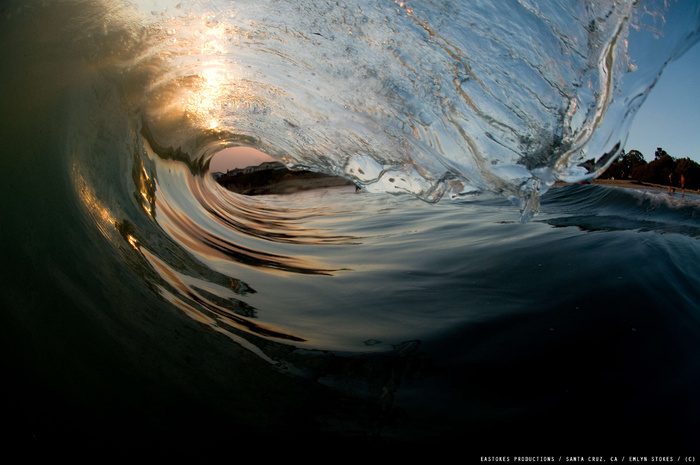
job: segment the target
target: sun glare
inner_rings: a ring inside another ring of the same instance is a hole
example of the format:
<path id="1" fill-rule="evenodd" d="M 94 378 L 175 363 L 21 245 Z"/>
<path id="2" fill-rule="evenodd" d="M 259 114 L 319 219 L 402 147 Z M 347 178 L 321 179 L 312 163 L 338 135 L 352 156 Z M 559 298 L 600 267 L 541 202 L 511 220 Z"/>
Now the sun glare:
<path id="1" fill-rule="evenodd" d="M 205 62 L 197 65 L 198 70 L 197 74 L 198 82 L 188 94 L 184 102 L 185 110 L 188 116 L 195 119 L 209 129 L 218 129 L 221 125 L 221 108 L 224 102 L 230 97 L 227 90 L 233 77 L 229 75 L 231 67 L 224 58 L 225 54 L 224 40 L 225 32 L 223 27 L 219 24 L 212 24 L 207 22 L 206 18 L 202 18 L 203 23 L 201 28 L 196 29 L 193 34 L 200 46 L 194 55 L 209 58 Z"/>

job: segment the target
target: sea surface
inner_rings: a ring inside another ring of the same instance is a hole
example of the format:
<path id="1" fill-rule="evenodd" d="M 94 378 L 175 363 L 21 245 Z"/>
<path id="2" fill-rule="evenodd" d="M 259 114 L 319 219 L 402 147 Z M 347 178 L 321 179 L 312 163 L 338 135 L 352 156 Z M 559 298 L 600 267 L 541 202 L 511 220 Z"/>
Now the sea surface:
<path id="1" fill-rule="evenodd" d="M 512 455 L 641 454 L 694 455 L 700 450 L 700 195 L 578 184 L 603 172 L 623 147 L 629 122 L 667 63 L 698 40 L 699 2 L 607 1 L 353 1 L 5 1 L 0 4 L 0 258 L 0 330 L 4 440 L 9 446 L 117 450 L 143 446 L 163 450 L 312 451 L 328 447 L 374 447 L 399 453 L 458 450 L 461 458 Z M 290 167 L 346 176 L 360 187 L 313 190 L 289 195 L 246 197 L 222 189 L 208 172 L 209 161 L 220 149 L 238 146 L 257 147 Z"/>

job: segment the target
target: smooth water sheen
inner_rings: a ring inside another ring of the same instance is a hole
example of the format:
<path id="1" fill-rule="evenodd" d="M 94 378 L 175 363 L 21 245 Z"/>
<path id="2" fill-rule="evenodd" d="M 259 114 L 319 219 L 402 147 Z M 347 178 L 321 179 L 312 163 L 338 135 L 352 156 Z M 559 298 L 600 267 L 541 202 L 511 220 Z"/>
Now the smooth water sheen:
<path id="1" fill-rule="evenodd" d="M 331 440 L 393 446 L 437 444 L 474 454 L 618 452 L 628 454 L 697 452 L 700 327 L 700 197 L 585 185 L 551 187 L 556 180 L 576 181 L 598 175 L 623 147 L 629 122 L 667 62 L 697 41 L 700 15 L 698 2 L 515 1 L 407 2 L 57 1 L 5 1 L 0 7 L 0 138 L 2 173 L 0 339 L 11 435 L 40 444 L 159 445 L 182 448 L 233 440 L 299 445 Z M 364 189 L 334 188 L 281 196 L 244 197 L 222 189 L 207 172 L 210 158 L 220 150 L 233 146 L 254 146 L 293 167 L 347 176 Z"/>

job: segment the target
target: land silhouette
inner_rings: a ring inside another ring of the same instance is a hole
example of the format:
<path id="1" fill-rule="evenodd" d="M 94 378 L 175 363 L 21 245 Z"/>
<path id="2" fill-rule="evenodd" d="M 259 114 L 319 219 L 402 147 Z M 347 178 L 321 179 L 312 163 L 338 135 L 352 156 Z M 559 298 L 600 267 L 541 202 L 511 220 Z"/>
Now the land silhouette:
<path id="1" fill-rule="evenodd" d="M 700 165 L 689 158 L 674 159 L 660 146 L 656 151 L 654 160 L 647 163 L 642 153 L 637 150 L 623 151 L 618 159 L 593 183 L 613 185 L 622 187 L 641 188 L 675 191 L 700 191 Z M 225 173 L 214 173 L 214 177 L 219 184 L 231 191 L 245 195 L 272 195 L 288 194 L 308 190 L 354 185 L 353 182 L 343 177 L 308 171 L 293 171 L 286 168 L 282 163 L 275 161 L 267 161 L 259 165 L 229 170 Z"/>
<path id="2" fill-rule="evenodd" d="M 664 149 L 659 147 L 655 152 L 655 157 L 653 161 L 647 163 L 642 153 L 637 150 L 631 150 L 627 153 L 623 152 L 619 159 L 614 163 L 600 176 L 600 180 L 610 180 L 631 181 L 643 187 L 668 188 L 672 190 L 681 190 L 681 177 L 685 180 L 684 190 L 700 190 L 700 165 L 689 158 L 673 158 Z"/>
<path id="3" fill-rule="evenodd" d="M 309 190 L 345 186 L 354 186 L 353 182 L 343 177 L 308 171 L 294 171 L 287 169 L 281 162 L 264 162 L 259 165 L 230 170 L 226 173 L 215 173 L 214 176 L 217 182 L 228 190 L 245 195 L 280 195 Z"/>

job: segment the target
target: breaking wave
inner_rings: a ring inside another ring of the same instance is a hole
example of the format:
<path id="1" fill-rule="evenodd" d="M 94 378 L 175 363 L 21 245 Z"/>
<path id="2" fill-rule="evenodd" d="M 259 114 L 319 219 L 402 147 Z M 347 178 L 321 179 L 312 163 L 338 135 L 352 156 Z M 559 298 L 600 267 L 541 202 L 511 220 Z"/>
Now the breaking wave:
<path id="1" fill-rule="evenodd" d="M 661 348 L 676 352 L 674 383 L 648 383 L 643 374 L 657 372 L 640 363 L 634 385 L 661 392 L 673 385 L 689 386 L 685 398 L 672 391 L 666 398 L 695 399 L 696 342 L 698 272 L 686 264 L 698 262 L 698 198 L 611 190 L 596 186 L 550 187 L 558 180 L 574 182 L 594 177 L 608 166 L 624 146 L 628 125 L 667 63 L 697 41 L 700 15 L 698 2 L 630 1 L 300 1 L 56 0 L 47 2 L 10 0 L 0 5 L 0 133 L 2 141 L 2 256 L 7 275 L 2 281 L 2 352 L 33 373 L 83 400 L 107 391 L 120 398 L 122 382 L 141 394 L 152 382 L 208 405 L 225 404 L 241 429 L 296 428 L 299 417 L 318 430 L 347 432 L 349 423 L 369 436 L 395 428 L 396 437 L 455 434 L 468 418 L 479 432 L 486 417 L 496 431 L 504 412 L 538 410 L 544 402 L 538 391 L 559 399 L 562 370 L 572 386 L 581 372 L 592 373 L 589 389 L 600 388 L 589 357 L 566 345 L 615 312 L 653 327 L 661 304 L 675 311 L 662 320 L 682 335 Z M 209 174 L 210 159 L 225 148 L 243 146 L 259 149 L 292 168 L 345 176 L 359 186 L 280 196 L 245 197 L 222 189 Z M 609 356 L 605 347 L 592 359 L 618 373 L 637 366 Z M 528 331 L 552 347 L 553 358 L 527 359 L 533 348 Z M 550 331 L 562 319 L 560 311 L 581 323 L 568 339 Z M 532 391 L 506 392 L 513 372 L 533 383 Z M 396 394 L 405 378 L 429 380 L 403 399 Z M 400 401 L 414 422 L 395 423 L 386 413 Z M 605 301 L 585 289 L 603 268 L 612 278 L 598 282 Z M 679 430 L 698 415 L 678 401 Z M 501 382 L 479 371 L 496 360 L 504 368 Z M 472 408 L 490 394 L 499 400 L 493 412 Z M 589 396 L 571 398 L 571 410 L 584 415 Z M 614 343 L 630 336 L 627 323 L 616 323 Z M 317 424 L 311 411 L 348 420 Z M 510 344 L 504 352 L 485 335 L 495 333 Z M 648 352 L 668 341 L 648 337 Z M 524 226 L 516 223 L 533 219 L 546 192 L 540 217 Z M 438 422 L 431 403 L 444 401 Z M 634 300 L 634 317 L 620 296 Z M 656 411 L 666 415 L 668 404 L 660 401 Z M 559 362 L 561 352 L 578 363 Z M 650 420 L 659 428 L 672 422 Z"/>

